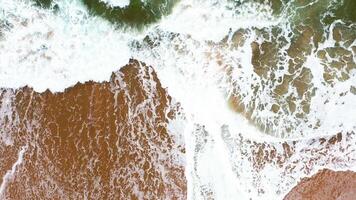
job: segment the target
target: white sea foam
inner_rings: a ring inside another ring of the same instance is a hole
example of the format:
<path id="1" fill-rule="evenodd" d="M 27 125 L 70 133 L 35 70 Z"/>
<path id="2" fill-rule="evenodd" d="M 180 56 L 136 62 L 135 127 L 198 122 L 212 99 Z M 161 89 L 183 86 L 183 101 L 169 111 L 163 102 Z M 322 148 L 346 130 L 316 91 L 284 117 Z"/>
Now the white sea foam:
<path id="1" fill-rule="evenodd" d="M 6 145 L 6 146 L 10 145 L 13 145 L 13 136 L 8 133 L 10 133 L 14 131 L 19 123 L 19 118 L 13 106 L 14 95 L 12 91 L 6 91 L 2 93 L 2 101 L 0 105 L 0 126 L 2 127 L 0 131 L 0 144 L 2 143 Z"/>
<path id="2" fill-rule="evenodd" d="M 172 14 L 162 21 L 159 25 L 163 30 L 179 33 L 188 34 L 198 40 L 208 40 L 219 41 L 229 33 L 229 30 L 236 30 L 239 28 L 259 27 L 260 28 L 278 24 L 278 20 L 272 14 L 271 9 L 268 5 L 264 5 L 253 3 L 247 3 L 237 8 L 233 8 L 233 1 L 223 0 L 198 0 L 194 1 L 183 1 L 174 9 Z"/>
<path id="3" fill-rule="evenodd" d="M 28 84 L 38 91 L 42 91 L 48 88 L 54 91 L 61 91 L 79 81 L 93 80 L 97 81 L 108 80 L 111 72 L 117 70 L 126 63 L 131 56 L 154 67 L 162 84 L 173 98 L 180 103 L 184 114 L 181 119 L 173 119 L 168 127 L 171 132 L 184 132 L 186 149 L 186 174 L 188 182 L 188 195 L 190 199 L 203 199 L 204 195 L 210 194 L 216 199 L 247 199 L 251 197 L 263 199 L 279 199 L 294 186 L 300 178 L 309 174 L 298 170 L 318 155 L 308 154 L 309 158 L 303 158 L 301 151 L 317 149 L 323 149 L 322 145 L 313 144 L 313 148 L 309 148 L 310 144 L 306 137 L 311 140 L 320 136 L 355 130 L 355 121 L 352 114 L 356 112 L 355 95 L 348 93 L 343 96 L 338 95 L 349 90 L 351 85 L 355 85 L 355 72 L 350 73 L 350 78 L 333 86 L 323 85 L 323 68 L 316 54 L 309 55 L 304 67 L 310 68 L 313 77 L 312 82 L 317 89 L 316 94 L 311 100 L 311 110 L 307 118 L 310 123 L 320 121 L 322 125 L 317 129 L 310 128 L 305 124 L 300 125 L 287 139 L 276 133 L 274 137 L 264 134 L 243 117 L 231 111 L 227 104 L 227 99 L 237 85 L 241 94 L 245 94 L 243 101 L 249 102 L 255 97 L 252 86 L 264 84 L 255 73 L 251 62 L 252 54 L 251 43 L 263 39 L 253 32 L 257 29 L 266 28 L 279 24 L 284 28 L 283 35 L 289 35 L 288 25 L 282 24 L 283 20 L 272 16 L 270 6 L 249 3 L 245 4 L 236 11 L 232 9 L 231 1 L 199 1 L 183 0 L 177 5 L 172 14 L 166 17 L 160 22 L 146 29 L 142 36 L 134 37 L 130 34 L 116 29 L 102 19 L 89 16 L 84 6 L 74 1 L 58 2 L 61 8 L 58 14 L 31 6 L 24 1 L 12 2 L 0 0 L 1 19 L 5 19 L 13 26 L 3 33 L 3 37 L 0 42 L 0 86 L 16 88 Z M 288 180 L 282 180 L 287 169 L 287 164 L 281 168 L 275 163 L 268 164 L 258 173 L 254 170 L 250 151 L 252 147 L 245 145 L 238 146 L 236 142 L 239 135 L 254 142 L 264 142 L 275 147 L 278 152 L 283 152 L 282 142 L 298 141 L 296 152 L 288 162 L 296 165 L 296 170 L 288 176 Z M 348 149 L 348 157 L 340 163 L 328 163 L 328 159 L 346 154 L 339 153 L 335 147 L 330 156 L 321 159 L 314 165 L 309 166 L 311 173 L 324 166 L 336 169 L 354 169 L 356 156 L 352 149 Z M 207 41 L 218 41 L 240 28 L 248 29 L 243 46 L 237 49 L 225 48 Z M 258 92 L 258 102 L 270 107 L 274 101 L 266 89 Z M 140 44 L 144 35 L 158 42 L 138 49 L 128 46 L 132 41 L 137 40 Z M 254 113 L 263 121 L 275 116 L 269 109 Z M 227 65 L 232 66 L 233 85 L 224 70 Z M 257 183 L 268 192 L 259 197 L 255 182 L 258 177 Z M 329 37 L 319 48 L 335 45 Z M 285 115 L 283 119 L 294 120 L 293 116 Z M 280 70 L 276 74 L 281 76 L 288 72 Z M 341 146 L 347 146 L 349 141 L 342 141 Z M 283 120 L 274 126 L 283 125 Z M 170 33 L 180 33 L 175 36 Z M 301 131 L 306 136 L 300 136 Z"/>
<path id="4" fill-rule="evenodd" d="M 4 30 L 4 35 L 0 42 L 0 85 L 3 87 L 10 87 L 15 88 L 27 85 L 31 86 L 38 91 L 43 91 L 47 89 L 54 91 L 61 91 L 79 81 L 80 82 L 91 80 L 99 81 L 108 80 L 112 72 L 127 64 L 130 57 L 130 52 L 127 43 L 132 36 L 116 30 L 107 22 L 99 18 L 90 17 L 85 7 L 76 1 L 59 1 L 60 11 L 55 15 L 52 11 L 40 9 L 22 1 L 17 2 L 4 0 L 0 1 L 1 19 L 6 21 L 11 27 L 8 31 Z"/>

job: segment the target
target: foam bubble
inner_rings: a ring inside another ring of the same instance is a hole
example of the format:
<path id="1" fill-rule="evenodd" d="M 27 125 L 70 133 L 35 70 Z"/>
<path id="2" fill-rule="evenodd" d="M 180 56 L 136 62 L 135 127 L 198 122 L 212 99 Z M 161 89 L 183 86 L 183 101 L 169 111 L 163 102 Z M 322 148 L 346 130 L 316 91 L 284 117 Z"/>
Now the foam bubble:
<path id="1" fill-rule="evenodd" d="M 101 0 L 101 1 L 106 3 L 110 5 L 112 7 L 119 7 L 123 8 L 129 5 L 130 4 L 130 0 Z"/>

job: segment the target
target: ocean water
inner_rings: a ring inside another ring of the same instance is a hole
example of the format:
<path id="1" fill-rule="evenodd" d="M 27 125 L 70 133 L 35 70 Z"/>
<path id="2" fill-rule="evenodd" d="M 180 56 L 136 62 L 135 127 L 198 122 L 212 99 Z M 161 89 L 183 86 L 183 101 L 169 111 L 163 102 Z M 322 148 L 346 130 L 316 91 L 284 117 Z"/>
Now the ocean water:
<path id="1" fill-rule="evenodd" d="M 50 0 L 0 0 L 0 88 L 17 89 L 27 85 L 37 92 L 51 91 L 59 94 L 79 82 L 83 83 L 90 80 L 97 82 L 109 81 L 111 74 L 123 68 L 132 58 L 151 66 L 157 75 L 158 82 L 152 77 L 142 84 L 142 90 L 149 94 L 155 84 L 160 83 L 174 103 L 167 107 L 179 105 L 178 113 L 165 121 L 168 131 L 173 137 L 182 138 L 185 148 L 183 157 L 177 165 L 184 167 L 187 195 L 183 191 L 180 198 L 201 199 L 282 199 L 302 177 L 310 176 L 322 167 L 337 170 L 356 170 L 356 134 L 356 62 L 356 5 L 354 0 L 296 0 L 290 1 L 278 0 L 256 1 L 234 0 L 117 0 L 68 0 L 64 1 Z M 0 123 L 5 131 L 1 132 L 2 146 L 13 146 L 11 128 L 17 124 L 16 117 L 9 127 L 7 114 L 12 115 L 14 94 L 5 91 L 0 109 Z M 14 153 L 18 156 L 9 172 L 4 174 L 0 192 L 4 193 L 8 178 L 16 175 L 16 169 L 20 167 L 26 153 L 26 146 Z M 127 112 L 135 113 L 153 109 L 143 105 Z M 140 192 L 136 189 L 134 195 L 139 199 L 146 199 Z M 160 105 L 159 101 L 149 105 L 155 107 Z"/>

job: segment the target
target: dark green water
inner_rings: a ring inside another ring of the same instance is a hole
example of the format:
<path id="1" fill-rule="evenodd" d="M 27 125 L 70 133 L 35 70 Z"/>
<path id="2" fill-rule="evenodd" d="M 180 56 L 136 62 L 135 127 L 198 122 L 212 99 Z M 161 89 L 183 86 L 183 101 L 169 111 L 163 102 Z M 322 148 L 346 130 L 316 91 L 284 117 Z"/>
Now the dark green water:
<path id="1" fill-rule="evenodd" d="M 179 0 L 152 0 L 144 2 L 140 0 L 130 0 L 130 4 L 124 8 L 116 7 L 112 7 L 105 3 L 99 0 L 81 0 L 87 7 L 90 11 L 92 15 L 100 16 L 106 19 L 119 27 L 130 27 L 134 28 L 141 29 L 146 25 L 154 23 L 160 20 L 164 16 L 168 15 L 172 10 L 174 6 Z M 57 5 L 54 5 L 53 0 L 34 0 L 37 6 L 41 6 L 41 7 L 58 9 Z"/>

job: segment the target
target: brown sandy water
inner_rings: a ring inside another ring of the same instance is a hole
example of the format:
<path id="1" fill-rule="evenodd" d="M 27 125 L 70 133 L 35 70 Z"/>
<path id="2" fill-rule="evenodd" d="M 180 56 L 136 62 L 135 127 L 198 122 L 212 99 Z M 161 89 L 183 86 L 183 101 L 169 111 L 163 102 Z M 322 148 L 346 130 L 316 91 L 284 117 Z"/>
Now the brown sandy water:
<path id="1" fill-rule="evenodd" d="M 110 82 L 78 84 L 60 93 L 54 94 L 50 92 L 38 93 L 27 87 L 16 90 L 3 89 L 1 93 L 1 102 L 3 106 L 6 101 L 11 101 L 12 112 L 7 115 L 0 129 L 6 130 L 13 144 L 0 143 L 0 175 L 3 177 L 17 159 L 17 155 L 21 147 L 25 146 L 23 161 L 16 168 L 16 175 L 9 180 L 2 195 L 2 199 L 186 199 L 186 183 L 182 159 L 185 149 L 175 141 L 175 137 L 168 132 L 167 128 L 168 118 L 174 118 L 176 106 L 171 103 L 171 98 L 161 86 L 152 68 L 143 66 L 138 62 L 132 60 L 129 64 L 116 73 L 112 75 Z M 143 89 L 152 86 L 152 90 Z"/>
<path id="2" fill-rule="evenodd" d="M 302 200 L 306 199 L 321 200 L 351 200 L 355 199 L 356 195 L 356 173 L 351 171 L 339 171 L 337 172 L 329 170 L 321 170 L 315 175 L 309 178 L 303 178 L 299 184 L 295 187 L 292 190 L 284 199 L 287 200 Z"/>

